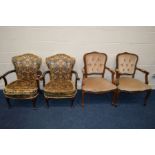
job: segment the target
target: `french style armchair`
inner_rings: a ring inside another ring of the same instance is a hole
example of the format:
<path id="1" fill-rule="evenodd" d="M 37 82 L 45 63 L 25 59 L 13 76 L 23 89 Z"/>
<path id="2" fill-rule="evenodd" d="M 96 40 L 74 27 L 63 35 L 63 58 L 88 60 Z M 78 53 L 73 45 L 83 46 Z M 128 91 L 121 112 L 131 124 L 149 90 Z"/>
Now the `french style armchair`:
<path id="1" fill-rule="evenodd" d="M 138 55 L 131 53 L 125 52 L 117 55 L 116 60 L 116 84 L 118 88 L 116 98 L 118 98 L 120 92 L 130 92 L 128 93 L 135 92 L 146 92 L 146 95 L 144 99 L 144 105 L 146 105 L 148 97 L 150 96 L 151 92 L 151 86 L 149 86 L 148 78 L 149 72 L 146 71 L 137 67 L 138 59 Z M 140 71 L 140 72 L 144 73 L 145 77 L 145 81 L 144 82 L 134 78 L 135 76 L 136 71 Z"/>
<path id="2" fill-rule="evenodd" d="M 35 55 L 29 53 L 21 55 L 17 56 L 16 56 L 12 58 L 12 62 L 14 66 L 15 69 L 7 72 L 3 75 L 0 78 L 1 79 L 3 79 L 5 84 L 5 87 L 3 91 L 7 102 L 9 107 L 11 107 L 10 100 L 11 99 L 27 99 L 32 100 L 33 106 L 34 108 L 35 106 L 36 98 L 37 98 L 39 90 L 40 90 L 39 85 L 39 79 L 42 73 L 41 72 L 39 69 L 40 69 L 41 63 L 42 62 L 41 58 Z M 7 77 L 10 73 L 12 73 L 15 72 L 17 76 L 17 80 L 14 81 L 8 84 Z"/>
<path id="3" fill-rule="evenodd" d="M 114 82 L 114 78 L 115 72 L 106 66 L 107 59 L 107 55 L 105 53 L 101 53 L 94 51 L 96 52 L 86 53 L 83 58 L 84 60 L 83 76 L 82 85 L 82 107 L 84 107 L 84 97 L 85 93 L 91 93 L 100 94 L 109 92 L 113 92 L 113 94 L 112 105 L 116 105 L 114 104 L 115 100 L 115 95 L 117 87 L 115 86 Z M 105 69 L 106 70 L 110 71 L 112 79 L 112 81 L 110 81 L 104 78 L 105 73 Z"/>
<path id="4" fill-rule="evenodd" d="M 56 54 L 56 55 L 46 58 L 46 63 L 49 69 L 48 71 L 44 72 L 43 77 L 44 96 L 46 101 L 47 106 L 49 107 L 49 99 L 64 99 L 66 98 L 71 99 L 72 103 L 71 105 L 73 105 L 75 97 L 76 97 L 77 89 L 77 80 L 80 80 L 76 71 L 73 71 L 73 68 L 75 63 L 75 59 L 65 54 Z M 46 74 L 49 74 L 50 76 L 50 80 L 46 85 Z M 72 74 L 76 75 L 75 76 L 75 81 L 72 80 Z"/>

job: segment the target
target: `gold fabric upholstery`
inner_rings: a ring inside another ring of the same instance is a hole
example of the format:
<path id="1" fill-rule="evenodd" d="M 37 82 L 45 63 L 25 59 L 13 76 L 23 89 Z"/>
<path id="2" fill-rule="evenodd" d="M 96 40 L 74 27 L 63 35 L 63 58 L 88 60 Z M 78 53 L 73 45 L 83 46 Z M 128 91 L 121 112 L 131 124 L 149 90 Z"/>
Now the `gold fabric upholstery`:
<path id="1" fill-rule="evenodd" d="M 117 60 L 117 66 L 118 64 L 117 68 L 121 74 L 134 74 L 138 59 L 138 56 L 134 54 L 126 53 L 127 52 L 119 54 L 118 53 Z"/>
<path id="2" fill-rule="evenodd" d="M 84 71 L 88 74 L 95 73 L 103 73 L 105 68 L 105 63 L 106 65 L 107 58 L 106 54 L 97 52 L 91 52 L 93 53 L 89 53 L 85 54 L 84 58 L 85 68 L 86 71 Z"/>
<path id="3" fill-rule="evenodd" d="M 76 91 L 74 83 L 70 80 L 63 80 L 65 81 L 59 80 L 51 80 L 50 82 L 45 85 L 44 91 L 45 97 L 50 98 L 62 98 L 60 97 L 64 98 L 73 97 L 76 95 Z"/>
<path id="4" fill-rule="evenodd" d="M 75 63 L 75 59 L 65 54 L 56 54 L 56 55 L 46 58 L 46 62 L 48 67 L 50 71 L 50 82 L 45 85 L 44 90 L 44 96 L 47 98 L 72 98 L 76 95 L 76 91 L 75 84 L 71 81 L 72 75 L 72 71 Z"/>
<path id="5" fill-rule="evenodd" d="M 38 91 L 36 82 L 35 81 L 23 80 L 17 80 L 7 85 L 4 90 L 4 94 L 9 97 L 14 98 L 32 98 L 36 96 L 38 92 L 36 91 Z"/>
<path id="6" fill-rule="evenodd" d="M 37 75 L 37 71 L 39 70 L 41 63 L 41 58 L 38 57 L 38 56 L 31 54 L 23 54 L 25 55 L 16 56 L 12 58 L 12 61 L 15 67 L 17 76 L 18 79 L 27 80 L 36 80 Z"/>
<path id="7" fill-rule="evenodd" d="M 29 54 L 25 54 L 18 56 L 13 57 L 12 60 L 13 63 L 16 71 L 17 79 L 16 81 L 12 82 L 11 83 L 6 85 L 4 89 L 4 93 L 7 97 L 14 98 L 19 98 L 24 99 L 33 98 L 37 96 L 38 92 L 38 88 L 36 80 L 37 78 L 37 72 L 38 72 L 41 65 L 41 58 L 38 57 L 38 56 L 31 54 L 27 53 Z"/>
<path id="8" fill-rule="evenodd" d="M 116 89 L 116 86 L 109 81 L 101 77 L 87 77 L 89 78 L 84 78 L 83 81 L 82 86 L 82 90 L 89 92 L 99 93 L 100 92 L 106 92 L 111 91 Z"/>
<path id="9" fill-rule="evenodd" d="M 134 92 L 139 91 L 143 91 L 151 89 L 152 88 L 148 85 L 144 83 L 139 80 L 133 78 L 127 77 L 121 77 L 120 76 L 119 81 L 118 89 L 122 91 L 127 91 L 132 92 L 136 91 Z"/>
<path id="10" fill-rule="evenodd" d="M 56 55 L 46 58 L 46 62 L 48 67 L 50 71 L 50 74 L 51 80 L 70 80 L 72 75 L 71 72 L 75 63 L 75 59 L 67 55 L 63 54 L 56 54 Z"/>

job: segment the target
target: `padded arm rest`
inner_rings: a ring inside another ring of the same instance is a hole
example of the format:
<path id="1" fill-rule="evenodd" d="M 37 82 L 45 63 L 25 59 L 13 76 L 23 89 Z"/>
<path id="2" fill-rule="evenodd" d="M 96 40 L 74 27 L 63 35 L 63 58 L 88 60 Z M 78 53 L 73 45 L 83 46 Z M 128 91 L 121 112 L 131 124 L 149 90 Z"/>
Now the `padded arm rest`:
<path id="1" fill-rule="evenodd" d="M 114 80 L 116 79 L 114 79 L 115 73 L 116 72 L 108 67 L 105 68 L 113 75 L 111 77 L 113 85 L 115 82 Z"/>
<path id="2" fill-rule="evenodd" d="M 80 80 L 80 79 L 77 72 L 73 70 L 72 69 L 72 74 L 75 74 L 76 78 L 75 86 L 77 90 L 77 81 Z"/>
<path id="3" fill-rule="evenodd" d="M 49 69 L 48 71 L 45 71 L 41 77 L 40 79 L 43 80 L 43 86 L 45 86 L 45 78 L 46 74 L 50 74 L 50 73 Z"/>
<path id="4" fill-rule="evenodd" d="M 7 85 L 7 81 L 6 76 L 11 73 L 16 72 L 15 68 L 14 70 L 11 70 L 7 72 L 0 77 L 0 80 L 3 79 L 5 83 L 5 87 Z"/>
<path id="5" fill-rule="evenodd" d="M 149 72 L 140 68 L 137 68 L 135 69 L 145 74 L 145 84 L 146 84 L 150 83 L 148 82 L 148 78 Z"/>

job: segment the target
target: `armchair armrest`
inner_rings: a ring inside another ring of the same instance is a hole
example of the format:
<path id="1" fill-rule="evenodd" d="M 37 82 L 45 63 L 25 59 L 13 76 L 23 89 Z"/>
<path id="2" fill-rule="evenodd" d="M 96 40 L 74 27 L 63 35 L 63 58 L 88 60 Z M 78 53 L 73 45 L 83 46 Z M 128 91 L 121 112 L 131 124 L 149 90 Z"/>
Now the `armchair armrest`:
<path id="1" fill-rule="evenodd" d="M 115 70 L 116 74 L 116 80 L 115 83 L 117 87 L 119 84 L 119 80 L 121 73 L 120 75 L 119 69 L 116 68 Z"/>
<path id="2" fill-rule="evenodd" d="M 38 72 L 37 70 L 37 77 L 36 78 L 37 86 L 40 92 L 40 86 L 39 82 L 41 78 L 42 74 L 43 73 L 39 70 Z"/>
<path id="3" fill-rule="evenodd" d="M 84 66 L 82 69 L 82 74 L 84 78 L 86 76 Z"/>
<path id="4" fill-rule="evenodd" d="M 43 80 L 43 86 L 45 86 L 45 78 L 46 74 L 50 74 L 50 73 L 49 69 L 48 71 L 45 71 L 40 78 L 40 80 Z"/>
<path id="5" fill-rule="evenodd" d="M 115 81 L 114 77 L 115 79 L 114 75 L 115 77 L 115 71 L 109 68 L 110 67 L 105 67 L 105 69 L 107 69 L 112 75 L 111 77 L 113 85 L 115 83 L 114 79 Z"/>
<path id="6" fill-rule="evenodd" d="M 14 70 L 11 70 L 7 72 L 0 77 L 0 80 L 3 79 L 6 87 L 7 83 L 7 79 L 6 76 L 11 73 L 16 72 L 15 68 Z"/>
<path id="7" fill-rule="evenodd" d="M 149 72 L 143 69 L 137 67 L 136 70 L 137 70 L 145 74 L 145 84 L 146 84 L 150 83 L 148 82 L 148 78 Z"/>
<path id="8" fill-rule="evenodd" d="M 149 72 L 143 69 L 137 67 L 136 69 L 146 74 L 149 74 Z"/>
<path id="9" fill-rule="evenodd" d="M 75 84 L 76 90 L 77 88 L 77 81 L 80 80 L 80 79 L 77 72 L 73 70 L 72 69 L 72 74 L 75 74 L 76 79 Z"/>
<path id="10" fill-rule="evenodd" d="M 40 79 L 42 76 L 42 72 L 39 70 L 37 73 L 37 80 L 41 80 Z"/>

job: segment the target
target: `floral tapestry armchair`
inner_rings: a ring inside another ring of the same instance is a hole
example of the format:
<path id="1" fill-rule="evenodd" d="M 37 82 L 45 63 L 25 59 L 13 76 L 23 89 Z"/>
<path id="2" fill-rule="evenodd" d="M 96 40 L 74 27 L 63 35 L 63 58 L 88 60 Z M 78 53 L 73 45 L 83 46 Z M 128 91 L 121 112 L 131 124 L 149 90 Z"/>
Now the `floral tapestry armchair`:
<path id="1" fill-rule="evenodd" d="M 79 78 L 77 72 L 73 71 L 73 68 L 75 63 L 75 59 L 65 54 L 56 54 L 56 55 L 46 58 L 46 63 L 49 69 L 48 71 L 44 72 L 43 77 L 44 95 L 47 105 L 49 108 L 49 104 L 48 100 L 51 99 L 61 99 L 68 98 L 72 100 L 72 106 L 76 96 L 77 90 L 77 80 L 79 80 Z M 49 74 L 50 76 L 50 80 L 46 85 L 46 81 L 45 79 L 46 74 Z M 72 80 L 72 74 L 76 75 L 75 76 L 75 81 Z"/>
<path id="2" fill-rule="evenodd" d="M 131 53 L 125 52 L 123 53 L 119 53 L 116 58 L 116 83 L 118 88 L 117 95 L 116 95 L 118 99 L 118 97 L 120 92 L 127 92 L 131 93 L 142 92 L 146 92 L 146 95 L 144 101 L 144 105 L 146 105 L 148 97 L 150 96 L 152 90 L 150 84 L 149 86 L 148 78 L 149 72 L 146 71 L 138 67 L 137 68 L 138 59 L 138 55 Z M 135 78 L 135 74 L 137 70 L 138 71 L 142 72 L 145 76 L 145 81 L 144 82 Z"/>
<path id="3" fill-rule="evenodd" d="M 3 79 L 5 84 L 5 87 L 3 91 L 7 102 L 9 107 L 11 107 L 10 101 L 11 97 L 13 99 L 27 99 L 32 100 L 33 106 L 34 108 L 35 106 L 35 102 L 38 95 L 39 89 L 40 91 L 39 84 L 39 78 L 41 75 L 41 71 L 39 70 L 42 62 L 41 58 L 35 55 L 27 53 L 28 54 L 25 54 L 13 57 L 12 60 L 13 64 L 15 68 L 14 70 L 9 71 L 0 77 L 0 79 Z M 8 84 L 7 79 L 8 78 L 6 78 L 8 74 L 12 73 L 15 72 L 17 76 L 17 80 L 14 81 Z"/>

